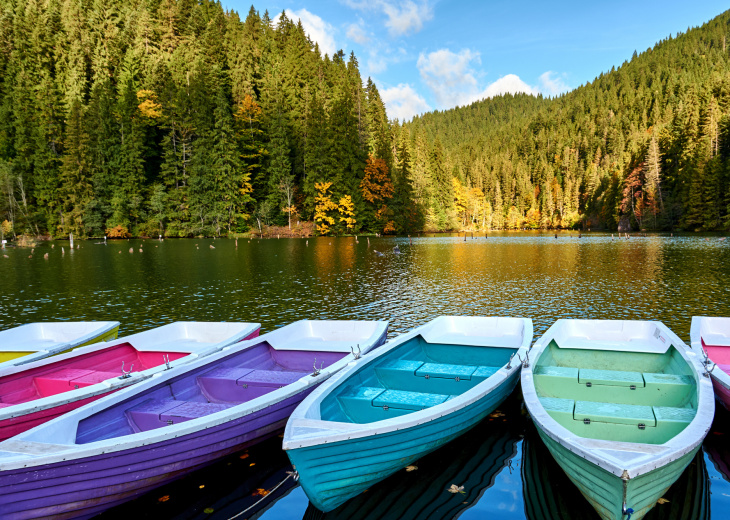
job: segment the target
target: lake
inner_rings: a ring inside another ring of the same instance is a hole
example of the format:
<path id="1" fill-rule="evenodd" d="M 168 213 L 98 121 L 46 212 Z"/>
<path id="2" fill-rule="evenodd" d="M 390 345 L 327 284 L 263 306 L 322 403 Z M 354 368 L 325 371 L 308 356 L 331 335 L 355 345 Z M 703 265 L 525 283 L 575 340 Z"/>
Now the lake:
<path id="1" fill-rule="evenodd" d="M 299 319 L 389 319 L 389 338 L 443 315 L 495 315 L 532 317 L 536 340 L 557 318 L 660 319 L 688 343 L 692 315 L 730 316 L 730 243 L 715 236 L 682 235 L 621 238 L 603 233 L 576 233 L 507 232 L 462 236 L 451 235 L 383 238 L 238 239 L 206 239 L 103 241 L 76 241 L 80 248 L 70 251 L 68 241 L 42 242 L 34 249 L 9 248 L 0 254 L 0 330 L 36 320 L 119 320 L 121 336 L 176 320 L 260 321 L 263 333 Z M 288 519 L 293 518 L 496 518 L 592 518 L 596 515 L 545 450 L 524 411 L 518 391 L 496 412 L 466 436 L 417 462 L 417 471 L 402 471 L 326 516 L 311 508 L 302 490 L 289 480 L 254 507 L 255 503 L 285 477 L 289 461 L 279 448 L 281 439 L 277 437 L 102 515 L 107 518 L 228 518 L 254 505 L 242 518 Z M 703 450 L 648 518 L 706 518 L 730 508 L 730 414 L 720 408 Z M 464 494 L 447 493 L 450 484 L 465 485 Z"/>

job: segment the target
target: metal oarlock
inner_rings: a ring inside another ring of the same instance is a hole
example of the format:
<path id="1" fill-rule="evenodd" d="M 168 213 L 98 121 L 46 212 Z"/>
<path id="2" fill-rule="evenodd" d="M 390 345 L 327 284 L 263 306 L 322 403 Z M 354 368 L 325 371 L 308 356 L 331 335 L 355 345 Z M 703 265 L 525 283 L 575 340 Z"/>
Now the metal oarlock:
<path id="1" fill-rule="evenodd" d="M 316 358 L 315 356 L 313 367 L 314 370 L 311 376 L 314 377 L 318 376 L 320 374 L 323 367 L 323 362 L 321 362 L 319 370 L 316 366 Z"/>
<path id="2" fill-rule="evenodd" d="M 129 370 L 125 372 L 124 367 L 125 363 L 123 360 L 121 370 L 122 374 L 119 379 L 125 379 L 131 377 L 131 373 L 133 369 L 134 365 L 134 364 L 131 365 Z"/>

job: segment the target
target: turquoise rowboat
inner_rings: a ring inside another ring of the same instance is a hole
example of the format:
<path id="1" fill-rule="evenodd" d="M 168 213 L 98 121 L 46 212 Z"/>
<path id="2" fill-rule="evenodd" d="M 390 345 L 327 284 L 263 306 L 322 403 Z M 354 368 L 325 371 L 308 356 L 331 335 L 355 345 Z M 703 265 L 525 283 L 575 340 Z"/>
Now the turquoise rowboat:
<path id="1" fill-rule="evenodd" d="M 522 389 L 526 405 L 542 439 L 557 462 L 604 520 L 640 520 L 679 477 L 696 454 L 712 423 L 714 412 L 712 384 L 698 354 L 694 352 L 662 323 L 645 321 L 558 320 L 535 344 L 530 352 L 529 366 L 522 370 Z"/>
<path id="2" fill-rule="evenodd" d="M 519 359 L 525 359 L 532 336 L 532 321 L 520 318 L 441 317 L 398 337 L 371 354 L 356 361 L 311 393 L 295 410 L 287 423 L 283 445 L 299 476 L 301 485 L 313 505 L 324 512 L 330 511 L 387 477 L 466 432 L 494 410 L 512 391 L 516 385 L 521 365 Z"/>

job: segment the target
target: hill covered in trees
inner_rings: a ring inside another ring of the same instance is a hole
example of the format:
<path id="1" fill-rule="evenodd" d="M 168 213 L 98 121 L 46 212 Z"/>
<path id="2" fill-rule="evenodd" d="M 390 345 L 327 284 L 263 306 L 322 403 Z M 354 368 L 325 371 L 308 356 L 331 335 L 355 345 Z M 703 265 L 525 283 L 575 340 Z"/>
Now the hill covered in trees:
<path id="1" fill-rule="evenodd" d="M 384 196 L 392 200 L 393 188 L 387 166 L 371 157 L 388 156 L 389 132 L 384 106 L 373 82 L 362 82 L 355 55 L 323 56 L 301 27 L 282 14 L 276 21 L 252 8 L 244 20 L 210 0 L 0 0 L 0 218 L 6 233 L 99 236 L 110 232 L 113 236 L 165 234 L 169 236 L 220 235 L 272 223 L 282 224 L 317 215 L 321 232 L 387 228 L 393 210 L 384 204 Z"/>
<path id="2" fill-rule="evenodd" d="M 355 55 L 324 56 L 299 25 L 282 14 L 276 20 L 251 8 L 245 19 L 210 0 L 0 0 L 0 219 L 4 233 L 92 236 L 163 235 L 170 236 L 221 235 L 314 219 L 318 233 L 375 232 L 409 232 L 421 230 L 579 227 L 683 229 L 720 229 L 730 225 L 730 64 L 725 41 L 730 14 L 723 14 L 702 27 L 668 39 L 586 85 L 556 99 L 508 94 L 451 110 L 426 114 L 408 123 L 389 122 L 377 88 L 370 80 L 362 80 Z"/>
<path id="3" fill-rule="evenodd" d="M 420 163 L 411 165 L 411 178 L 428 227 L 444 229 L 450 227 L 521 228 L 586 227 L 614 229 L 664 229 L 710 230 L 730 228 L 730 42 L 726 41 L 730 26 L 730 11 L 702 26 L 666 39 L 585 85 L 553 100 L 523 95 L 498 97 L 442 112 L 428 113 L 394 131 L 404 133 L 411 144 L 411 157 L 420 157 Z"/>

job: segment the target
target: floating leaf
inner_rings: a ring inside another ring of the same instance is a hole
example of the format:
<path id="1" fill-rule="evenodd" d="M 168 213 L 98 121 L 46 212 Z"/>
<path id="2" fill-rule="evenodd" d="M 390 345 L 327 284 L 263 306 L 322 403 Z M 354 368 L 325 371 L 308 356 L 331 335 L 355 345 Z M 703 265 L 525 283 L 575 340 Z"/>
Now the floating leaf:
<path id="1" fill-rule="evenodd" d="M 251 463 L 250 462 L 249 467 L 251 467 L 255 466 L 255 463 Z"/>
<path id="2" fill-rule="evenodd" d="M 249 457 L 249 454 L 247 453 L 242 454 L 239 458 L 241 459 L 245 459 Z"/>
<path id="3" fill-rule="evenodd" d="M 410 465 L 405 468 L 405 469 L 407 472 L 411 472 L 417 470 L 418 468 L 418 467 L 414 465 Z"/>
<path id="4" fill-rule="evenodd" d="M 664 498 L 659 498 L 657 502 L 659 504 L 664 504 L 669 502 L 670 501 Z"/>
<path id="5" fill-rule="evenodd" d="M 169 500 L 170 498 L 170 496 L 168 495 L 166 495 L 161 497 L 157 500 L 160 502 L 165 502 Z"/>
<path id="6" fill-rule="evenodd" d="M 258 488 L 252 495 L 253 496 L 265 496 L 269 494 L 269 491 L 266 490 L 262 488 Z"/>
<path id="7" fill-rule="evenodd" d="M 490 414 L 488 417 L 496 418 L 503 417 L 506 415 L 498 410 Z"/>
<path id="8" fill-rule="evenodd" d="M 205 485 L 201 485 L 200 484 L 199 489 L 201 489 L 205 488 Z"/>
<path id="9" fill-rule="evenodd" d="M 464 488 L 463 484 L 462 486 L 457 486 L 456 484 L 452 484 L 448 491 L 449 492 L 454 494 L 459 493 L 465 494 Z"/>
<path id="10" fill-rule="evenodd" d="M 202 511 L 207 514 L 212 514 L 215 510 L 212 508 L 206 508 Z"/>

